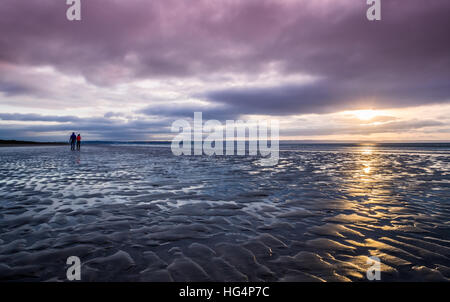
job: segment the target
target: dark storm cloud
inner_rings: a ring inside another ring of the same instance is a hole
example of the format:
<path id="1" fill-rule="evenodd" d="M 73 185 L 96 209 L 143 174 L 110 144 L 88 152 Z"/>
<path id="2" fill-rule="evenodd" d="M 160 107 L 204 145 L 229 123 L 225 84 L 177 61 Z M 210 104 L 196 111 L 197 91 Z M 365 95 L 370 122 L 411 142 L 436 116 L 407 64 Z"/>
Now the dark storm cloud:
<path id="1" fill-rule="evenodd" d="M 223 121 L 229 119 L 235 119 L 239 114 L 235 112 L 233 107 L 228 105 L 203 106 L 201 105 L 170 105 L 166 105 L 150 106 L 138 112 L 151 116 L 158 116 L 174 118 L 176 119 L 181 118 L 194 118 L 194 112 L 202 112 L 202 119 L 214 119 Z"/>
<path id="2" fill-rule="evenodd" d="M 422 0 L 383 0 L 382 22 L 369 22 L 365 19 L 366 1 L 280 1 L 270 0 L 224 1 L 147 1 L 141 0 L 119 1 L 103 0 L 83 1 L 82 22 L 68 22 L 65 18 L 66 4 L 62 1 L 45 0 L 41 1 L 3 0 L 0 6 L 0 61 L 28 65 L 50 65 L 70 73 L 80 73 L 95 83 L 109 84 L 134 77 L 201 76 L 213 72 L 230 71 L 238 73 L 259 73 L 268 63 L 277 62 L 284 73 L 305 73 L 326 77 L 329 83 L 339 80 L 353 81 L 354 85 L 370 82 L 374 86 L 397 81 L 419 83 L 430 89 L 448 82 L 450 69 L 448 29 L 450 25 L 450 2 L 446 0 L 429 0 L 425 6 Z M 444 89 L 436 98 L 448 97 L 449 91 Z M 405 97 L 409 91 L 402 92 Z"/>
<path id="3" fill-rule="evenodd" d="M 7 125 L 2 125 L 0 132 L 0 137 L 4 138 L 25 138 L 34 140 L 40 136 L 57 132 L 65 132 L 70 133 L 74 131 L 83 133 L 85 137 L 90 138 L 111 140 L 112 139 L 121 141 L 132 140 L 143 140 L 147 139 L 154 134 L 170 134 L 170 128 L 172 119 L 160 119 L 155 121 L 145 120 L 119 120 L 102 117 L 80 118 L 72 116 L 56 116 L 33 114 L 16 114 L 0 114 L 0 120 L 11 122 Z M 21 124 L 16 122 L 55 122 L 51 124 Z"/>
<path id="4" fill-rule="evenodd" d="M 42 96 L 46 94 L 47 90 L 41 81 L 43 79 L 35 76 L 30 76 L 27 71 L 22 68 L 17 68 L 10 64 L 4 64 L 0 57 L 0 93 L 2 93 L 6 96 L 31 95 L 38 96 Z M 2 53 L 1 44 L 0 45 L 0 54 Z"/>
<path id="5" fill-rule="evenodd" d="M 48 116 L 36 114 L 24 114 L 12 113 L 14 114 L 6 113 L 0 113 L 0 120 L 21 121 L 36 121 L 57 122 L 77 122 L 81 119 L 74 116 Z"/>
<path id="6" fill-rule="evenodd" d="M 145 114 L 166 117 L 190 116 L 200 108 L 207 118 L 227 119 L 246 114 L 289 115 L 293 114 L 333 112 L 346 109 L 379 108 L 391 108 L 448 102 L 450 97 L 450 40 L 447 35 L 450 24 L 450 0 L 383 0 L 381 22 L 367 22 L 365 1 L 343 0 L 328 1 L 234 0 L 213 1 L 205 0 L 180 1 L 174 0 L 155 1 L 137 0 L 98 0 L 82 1 L 82 22 L 68 22 L 65 16 L 65 1 L 2 0 L 0 6 L 0 90 L 5 96 L 36 95 L 46 90 L 46 78 L 32 78 L 8 77 L 10 66 L 30 67 L 49 66 L 67 75 L 81 75 L 95 85 L 107 86 L 142 79 L 194 79 L 202 81 L 204 90 L 196 93 L 215 106 L 198 108 L 188 104 L 159 109 L 152 106 L 144 110 Z M 212 90 L 205 88 L 211 74 L 244 74 L 249 77 L 255 77 L 267 71 L 268 66 L 274 66 L 280 78 L 303 73 L 319 79 L 309 84 L 295 83 Z M 118 125 L 118 121 L 100 121 L 99 125 Z M 128 125 L 130 131 L 140 131 L 137 126 Z"/>
<path id="7" fill-rule="evenodd" d="M 271 87 L 260 87 L 218 90 L 205 93 L 203 97 L 213 102 L 222 104 L 228 113 L 237 115 L 246 114 L 287 115 L 314 113 L 327 113 L 345 110 L 351 110 L 371 108 L 394 108 L 418 105 L 446 102 L 450 101 L 450 86 L 445 83 L 424 83 L 420 81 L 408 83 L 401 79 L 395 82 L 384 82 L 378 81 L 376 85 L 371 82 L 341 79 L 336 79 L 335 81 L 321 80 L 313 84 L 303 85 L 287 85 Z"/>
<path id="8" fill-rule="evenodd" d="M 20 85 L 19 83 L 9 83 L 5 82 L 1 83 L 0 81 L 0 91 L 3 92 L 6 96 L 10 96 L 28 94 L 29 94 L 35 91 L 29 87 L 24 85 Z"/>

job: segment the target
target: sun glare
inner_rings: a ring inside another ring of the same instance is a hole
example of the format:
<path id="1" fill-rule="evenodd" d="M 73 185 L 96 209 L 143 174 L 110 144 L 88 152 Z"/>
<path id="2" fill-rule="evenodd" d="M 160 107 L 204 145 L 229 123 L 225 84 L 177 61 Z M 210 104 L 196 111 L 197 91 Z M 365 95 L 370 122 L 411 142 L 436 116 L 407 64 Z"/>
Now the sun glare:
<path id="1" fill-rule="evenodd" d="M 370 120 L 379 114 L 377 111 L 373 110 L 369 109 L 371 110 L 361 110 L 353 111 L 352 114 L 356 116 L 358 119 L 363 120 Z"/>

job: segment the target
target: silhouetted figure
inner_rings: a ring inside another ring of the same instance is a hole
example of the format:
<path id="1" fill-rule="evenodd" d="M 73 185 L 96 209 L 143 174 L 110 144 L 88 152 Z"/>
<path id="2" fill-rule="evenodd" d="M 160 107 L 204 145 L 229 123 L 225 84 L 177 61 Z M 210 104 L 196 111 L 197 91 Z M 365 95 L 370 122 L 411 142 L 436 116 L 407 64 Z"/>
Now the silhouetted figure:
<path id="1" fill-rule="evenodd" d="M 79 133 L 76 139 L 77 141 L 77 151 L 80 151 L 81 145 L 81 136 Z"/>
<path id="2" fill-rule="evenodd" d="M 71 150 L 74 151 L 75 151 L 75 145 L 77 138 L 74 132 L 73 132 L 71 136 L 70 137 Z"/>

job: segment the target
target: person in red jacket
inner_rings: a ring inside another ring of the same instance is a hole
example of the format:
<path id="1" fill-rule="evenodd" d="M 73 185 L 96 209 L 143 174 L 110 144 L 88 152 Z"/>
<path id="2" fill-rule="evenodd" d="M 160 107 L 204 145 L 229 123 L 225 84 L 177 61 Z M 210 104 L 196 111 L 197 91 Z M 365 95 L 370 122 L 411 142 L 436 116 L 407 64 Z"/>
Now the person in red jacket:
<path id="1" fill-rule="evenodd" d="M 81 145 L 81 136 L 79 133 L 77 136 L 77 151 L 80 151 Z"/>

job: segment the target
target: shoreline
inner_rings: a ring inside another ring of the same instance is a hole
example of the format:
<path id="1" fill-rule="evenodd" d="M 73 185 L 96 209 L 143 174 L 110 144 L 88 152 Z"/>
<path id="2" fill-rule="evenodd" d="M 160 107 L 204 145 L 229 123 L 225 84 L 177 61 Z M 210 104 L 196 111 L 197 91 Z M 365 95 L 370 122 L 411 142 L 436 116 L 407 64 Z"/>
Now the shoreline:
<path id="1" fill-rule="evenodd" d="M 68 145 L 68 143 L 56 142 L 37 142 L 27 141 L 7 140 L 0 140 L 0 148 L 3 147 L 20 147 L 39 146 L 57 146 Z"/>

